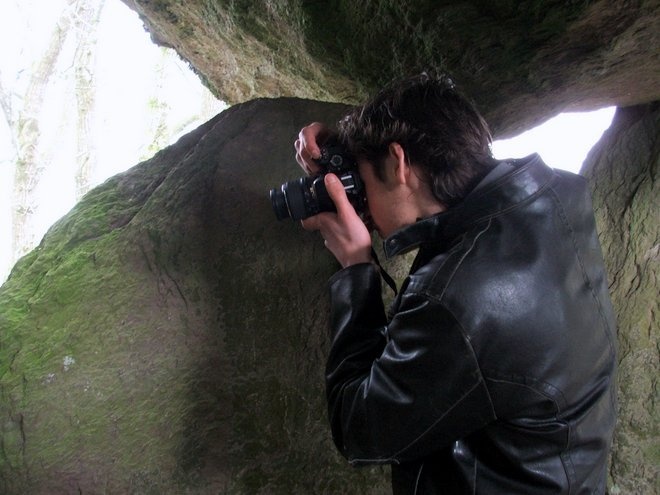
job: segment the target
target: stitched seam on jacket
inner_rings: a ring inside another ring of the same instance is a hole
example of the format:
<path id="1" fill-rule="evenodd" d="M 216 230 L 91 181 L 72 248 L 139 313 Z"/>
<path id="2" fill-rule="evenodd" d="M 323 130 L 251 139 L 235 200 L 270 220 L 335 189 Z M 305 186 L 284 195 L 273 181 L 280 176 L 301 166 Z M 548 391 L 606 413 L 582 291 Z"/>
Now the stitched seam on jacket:
<path id="1" fill-rule="evenodd" d="M 554 182 L 555 178 L 550 179 L 548 182 L 539 187 L 540 188 L 529 196 L 509 206 L 490 214 L 485 215 L 476 219 L 472 224 L 475 224 L 487 220 L 489 221 L 493 219 L 525 205 L 536 200 L 539 195 L 545 192 L 546 189 L 550 188 L 551 184 Z"/>
<path id="2" fill-rule="evenodd" d="M 563 409 L 559 406 L 555 397 L 544 391 L 541 387 L 553 390 L 561 399 L 563 404 L 567 406 L 567 401 L 561 389 L 558 388 L 551 384 L 531 377 L 525 376 L 502 375 L 495 370 L 484 369 L 485 379 L 488 381 L 513 384 L 524 387 L 549 399 L 555 404 L 557 415 Z M 532 384 L 526 383 L 524 382 L 532 382 Z M 537 385 L 537 387 L 531 386 L 533 385 Z"/>
<path id="3" fill-rule="evenodd" d="M 469 389 L 448 409 L 422 433 L 420 434 L 408 444 L 389 457 L 375 458 L 354 458 L 350 460 L 350 463 L 365 462 L 377 462 L 381 463 L 392 462 L 400 463 L 398 456 L 411 447 L 420 440 L 440 422 L 444 419 L 444 417 L 476 389 L 483 381 L 479 380 Z"/>
<path id="4" fill-rule="evenodd" d="M 601 302 L 595 291 L 593 283 L 587 272 L 583 262 L 582 256 L 576 240 L 574 231 L 565 213 L 564 207 L 559 197 L 554 189 L 550 188 L 551 195 L 557 207 L 558 214 L 566 229 L 568 230 L 574 250 L 583 278 L 587 285 L 593 299 L 596 304 L 601 320 L 605 327 L 605 334 L 608 340 L 611 355 L 615 355 L 615 349 L 613 332 L 604 313 Z M 567 440 L 566 452 L 560 456 L 566 473 L 569 486 L 569 494 L 572 490 L 572 482 L 575 478 L 575 469 L 572 457 L 569 452 L 571 441 L 571 425 L 567 423 L 569 434 Z"/>
<path id="5" fill-rule="evenodd" d="M 579 266 L 584 279 L 597 306 L 600 317 L 606 328 L 606 334 L 610 348 L 611 353 L 614 354 L 614 348 L 612 330 L 604 314 L 600 300 L 595 292 L 592 281 L 587 272 L 582 259 L 581 253 L 576 241 L 574 232 L 565 214 L 563 206 L 555 191 L 551 189 L 552 196 L 556 203 L 559 215 L 562 221 L 569 232 Z"/>
<path id="6" fill-rule="evenodd" d="M 572 480 L 576 479 L 576 474 L 574 465 L 570 452 L 572 433 L 571 425 L 567 422 L 568 431 L 566 447 L 566 451 L 559 455 L 565 472 L 568 484 L 568 491 L 569 495 L 573 492 L 572 488 L 573 484 Z"/>
<path id="7" fill-rule="evenodd" d="M 468 255 L 472 252 L 481 236 L 490 229 L 492 222 L 492 217 L 481 231 L 476 234 L 469 248 L 465 251 L 449 276 L 442 289 L 442 292 L 437 296 L 431 293 L 427 290 L 423 291 L 426 298 L 441 304 L 444 296 L 456 273 L 461 266 Z M 484 377 L 481 366 L 471 341 L 465 331 L 459 320 L 449 308 L 443 305 L 444 309 L 450 314 L 456 323 L 466 344 L 469 348 L 479 374 L 479 380 L 485 384 Z M 487 393 L 491 412 L 494 418 L 497 419 L 497 414 L 496 414 L 490 392 L 487 386 L 485 388 Z M 435 279 L 435 274 L 431 282 Z M 442 267 L 447 262 L 446 260 Z"/>
<path id="8" fill-rule="evenodd" d="M 417 495 L 419 486 L 419 482 L 421 478 L 421 474 L 424 466 L 424 463 L 422 463 L 419 469 L 418 474 L 417 476 L 414 490 L 413 495 Z"/>
<path id="9" fill-rule="evenodd" d="M 490 393 L 490 391 L 486 383 L 486 376 L 481 368 L 479 360 L 472 344 L 462 325 L 458 319 L 450 309 L 443 305 L 443 308 L 451 315 L 460 331 L 461 335 L 469 348 L 472 358 L 476 365 L 476 368 L 479 374 L 479 381 L 484 383 L 486 393 L 489 401 L 491 413 L 496 420 L 498 419 Z"/>
<path id="10" fill-rule="evenodd" d="M 481 378 L 469 389 L 448 409 L 434 422 L 423 432 L 419 436 L 413 440 L 407 445 L 395 453 L 393 457 L 398 457 L 401 453 L 405 451 L 411 447 L 425 436 L 429 432 L 439 423 L 459 404 L 475 390 L 482 382 Z"/>
<path id="11" fill-rule="evenodd" d="M 560 408 L 555 398 L 549 395 L 543 391 L 535 388 L 529 385 L 518 381 L 489 378 L 485 378 L 488 381 L 503 383 L 508 383 L 520 386 L 528 389 L 552 401 L 555 407 L 554 419 L 558 422 L 566 426 L 567 430 L 566 441 L 563 451 L 559 455 L 569 488 L 569 494 L 571 491 L 571 487 L 575 472 L 571 456 L 568 454 L 571 444 L 571 426 L 569 422 L 559 418 Z M 545 385 L 557 391 L 565 403 L 566 401 L 561 390 L 545 382 L 529 378 L 525 378 L 537 383 Z M 568 473 L 570 472 L 566 464 L 570 465 L 572 475 Z"/>
<path id="12" fill-rule="evenodd" d="M 456 273 L 463 263 L 466 258 L 473 250 L 479 238 L 491 227 L 492 219 L 489 219 L 485 227 L 479 232 L 475 236 L 470 246 L 465 251 L 455 265 L 452 271 L 445 282 L 439 295 L 432 294 L 425 290 L 424 293 L 430 299 L 431 299 L 441 302 L 447 289 L 451 283 Z M 450 256 L 448 258 L 436 272 L 429 283 L 432 285 L 441 268 L 451 260 Z"/>

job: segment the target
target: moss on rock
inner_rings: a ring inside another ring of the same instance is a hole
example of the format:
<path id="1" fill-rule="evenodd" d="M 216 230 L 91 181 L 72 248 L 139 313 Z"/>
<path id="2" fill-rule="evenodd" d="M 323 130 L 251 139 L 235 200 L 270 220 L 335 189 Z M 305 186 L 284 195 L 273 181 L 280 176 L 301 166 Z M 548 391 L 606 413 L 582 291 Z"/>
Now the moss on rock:
<path id="1" fill-rule="evenodd" d="M 381 471 L 351 469 L 337 454 L 330 440 L 325 409 L 322 372 L 327 347 L 325 281 L 336 267 L 318 237 L 303 231 L 295 222 L 276 222 L 268 198 L 268 189 L 299 175 L 291 144 L 300 126 L 313 119 L 335 120 L 346 107 L 295 100 L 262 100 L 231 108 L 153 158 L 113 178 L 89 193 L 73 210 L 50 229 L 40 246 L 20 261 L 0 291 L 0 429 L 0 492 L 9 494 L 91 492 L 128 493 L 381 493 L 388 484 Z"/>

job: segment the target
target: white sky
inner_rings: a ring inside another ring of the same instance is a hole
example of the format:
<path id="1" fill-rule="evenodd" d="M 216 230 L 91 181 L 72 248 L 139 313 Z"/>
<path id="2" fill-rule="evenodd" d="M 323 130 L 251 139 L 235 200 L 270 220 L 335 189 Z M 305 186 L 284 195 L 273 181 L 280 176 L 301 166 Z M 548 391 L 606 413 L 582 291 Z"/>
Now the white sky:
<path id="1" fill-rule="evenodd" d="M 210 117 L 194 121 L 205 99 L 209 99 L 208 91 L 186 64 L 172 53 L 153 44 L 136 14 L 120 1 L 107 0 L 99 23 L 95 72 L 96 86 L 95 120 L 93 126 L 95 154 L 97 161 L 92 180 L 96 184 L 135 165 L 149 155 L 148 146 L 157 123 L 153 121 L 154 112 L 147 112 L 155 98 L 168 109 L 168 128 L 178 128 L 189 122 L 183 132 L 188 132 Z M 75 204 L 75 133 L 76 110 L 67 108 L 71 101 L 74 42 L 70 35 L 60 55 L 54 76 L 49 83 L 40 122 L 42 137 L 38 151 L 39 155 L 49 157 L 36 193 L 39 198 L 31 230 L 35 246 L 54 222 L 68 212 Z M 66 2 L 59 0 L 4 0 L 0 28 L 0 73 L 3 88 L 12 90 L 17 109 L 29 80 L 30 69 L 46 48 L 53 27 Z M 14 161 L 13 149 L 5 120 L 0 113 L 0 283 L 5 280 L 11 265 L 11 203 Z M 217 100 L 210 110 L 212 115 L 223 110 L 227 105 Z M 171 137 L 170 143 L 180 137 L 180 133 Z"/>
<path id="2" fill-rule="evenodd" d="M 525 132 L 511 139 L 494 141 L 493 146 L 493 153 L 498 159 L 523 157 L 535 152 L 540 154 L 544 161 L 551 167 L 563 169 L 578 173 L 585 158 L 589 151 L 600 138 L 602 134 L 610 125 L 615 111 L 614 106 L 594 111 L 582 113 L 565 113 L 547 121 L 542 125 Z"/>
<path id="3" fill-rule="evenodd" d="M 96 132 L 95 145 L 99 162 L 94 180 L 96 185 L 109 177 L 134 165 L 144 156 L 148 131 L 154 124 L 145 115 L 149 100 L 154 97 L 154 87 L 158 87 L 158 100 L 167 102 L 171 122 L 185 122 L 198 108 L 206 90 L 185 63 L 173 57 L 174 63 L 163 64 L 163 51 L 152 43 L 137 15 L 120 1 L 106 1 L 98 33 Z M 493 151 L 497 158 L 515 158 L 538 152 L 549 165 L 577 172 L 589 150 L 610 124 L 615 109 L 609 108 L 594 112 L 564 114 L 515 138 L 493 143 Z M 15 88 L 15 92 L 21 95 L 27 83 L 30 65 L 44 50 L 55 19 L 65 4 L 64 0 L 5 0 L 0 20 L 0 73 L 4 88 Z M 34 225 L 35 245 L 51 225 L 74 205 L 73 167 L 75 152 L 73 130 L 61 131 L 61 122 L 76 119 L 66 108 L 70 98 L 66 84 L 51 84 L 48 90 L 46 115 L 50 117 L 50 124 L 44 124 L 43 151 L 53 156 L 39 188 L 40 198 Z M 11 196 L 13 176 L 13 156 L 5 120 L 0 118 L 0 284 L 10 270 L 11 248 Z M 63 55 L 56 71 L 63 80 L 70 76 L 72 57 Z M 224 108 L 223 102 L 217 102 L 217 112 Z M 202 123 L 195 122 L 186 128 L 191 129 Z M 71 42 L 64 51 L 74 49 Z M 47 135 L 46 128 L 56 129 Z"/>

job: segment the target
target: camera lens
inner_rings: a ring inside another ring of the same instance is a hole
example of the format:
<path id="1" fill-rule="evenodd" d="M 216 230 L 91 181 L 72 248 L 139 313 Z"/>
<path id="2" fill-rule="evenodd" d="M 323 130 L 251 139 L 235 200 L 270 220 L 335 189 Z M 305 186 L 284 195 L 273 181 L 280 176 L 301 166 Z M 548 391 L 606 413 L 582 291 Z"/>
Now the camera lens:
<path id="1" fill-rule="evenodd" d="M 311 179 L 306 177 L 302 177 L 300 178 L 286 183 L 282 188 L 284 192 L 289 213 L 293 221 L 294 220 L 301 220 L 310 216 L 306 206 L 306 193 L 309 189 L 308 181 Z"/>
<path id="2" fill-rule="evenodd" d="M 276 189 L 270 189 L 270 197 L 272 204 L 273 209 L 278 220 L 283 220 L 289 217 L 289 213 L 284 192 L 284 185 L 282 185 L 280 190 Z"/>
<path id="3" fill-rule="evenodd" d="M 289 217 L 293 220 L 301 220 L 307 218 L 316 212 L 309 211 L 307 202 L 311 200 L 309 191 L 313 178 L 306 177 L 302 177 L 283 184 L 280 189 L 271 189 L 270 193 L 270 197 L 275 214 L 278 220 L 282 220 Z"/>

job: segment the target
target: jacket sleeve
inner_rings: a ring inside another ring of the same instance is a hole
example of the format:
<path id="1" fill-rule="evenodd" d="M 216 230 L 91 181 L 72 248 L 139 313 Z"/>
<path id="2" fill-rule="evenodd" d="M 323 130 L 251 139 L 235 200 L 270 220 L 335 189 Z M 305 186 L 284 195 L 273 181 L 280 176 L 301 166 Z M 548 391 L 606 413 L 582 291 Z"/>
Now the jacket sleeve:
<path id="1" fill-rule="evenodd" d="M 359 264 L 340 271 L 330 280 L 332 343 L 326 369 L 326 391 L 333 438 L 340 451 L 352 464 L 395 463 L 408 461 L 423 457 L 480 428 L 495 418 L 489 395 L 472 349 L 459 324 L 438 299 L 425 294 L 403 292 L 397 310 L 390 322 L 386 321 L 380 290 L 380 278 L 375 265 Z"/>

